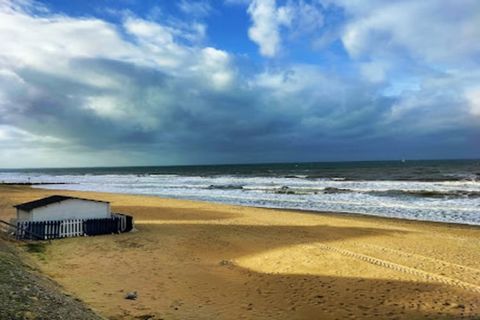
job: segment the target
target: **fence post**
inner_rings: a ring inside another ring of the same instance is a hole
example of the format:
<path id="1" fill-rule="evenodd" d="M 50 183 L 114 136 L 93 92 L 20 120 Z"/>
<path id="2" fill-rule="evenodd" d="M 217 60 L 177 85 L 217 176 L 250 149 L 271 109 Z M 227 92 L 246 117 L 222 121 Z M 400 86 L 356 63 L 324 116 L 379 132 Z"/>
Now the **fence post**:
<path id="1" fill-rule="evenodd" d="M 21 222 L 17 222 L 17 230 L 15 236 L 16 234 L 16 239 L 18 240 L 22 238 L 23 236 L 23 226 L 22 228 L 23 223 Z"/>

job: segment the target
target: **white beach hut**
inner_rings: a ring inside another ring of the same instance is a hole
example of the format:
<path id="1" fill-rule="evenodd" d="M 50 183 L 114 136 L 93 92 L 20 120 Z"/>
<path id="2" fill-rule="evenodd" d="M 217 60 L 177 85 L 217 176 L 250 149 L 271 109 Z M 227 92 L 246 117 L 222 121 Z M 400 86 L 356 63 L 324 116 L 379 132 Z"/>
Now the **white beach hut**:
<path id="1" fill-rule="evenodd" d="M 128 215 L 116 213 L 112 213 L 110 203 L 105 201 L 87 199 L 60 195 L 55 195 L 29 202 L 24 203 L 14 206 L 17 211 L 17 220 L 15 224 L 9 224 L 15 227 L 13 234 L 19 239 L 41 240 L 42 239 L 54 239 L 79 236 L 92 236 L 106 234 L 129 232 L 134 229 L 133 221 L 133 217 Z"/>
<path id="2" fill-rule="evenodd" d="M 45 198 L 17 205 L 15 207 L 17 211 L 17 222 L 25 222 L 68 220 L 79 219 L 83 220 L 90 219 L 102 219 L 111 218 L 111 210 L 109 202 L 58 195 L 54 195 Z"/>

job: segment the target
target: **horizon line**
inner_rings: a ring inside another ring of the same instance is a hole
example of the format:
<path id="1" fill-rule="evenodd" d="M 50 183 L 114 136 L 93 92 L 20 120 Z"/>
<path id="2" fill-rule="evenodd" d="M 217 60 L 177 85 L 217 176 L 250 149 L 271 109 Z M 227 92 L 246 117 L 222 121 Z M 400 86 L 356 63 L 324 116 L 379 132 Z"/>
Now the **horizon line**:
<path id="1" fill-rule="evenodd" d="M 319 161 L 277 162 L 262 162 L 240 163 L 226 163 L 194 164 L 168 165 L 137 165 L 115 166 L 87 166 L 65 167 L 28 167 L 6 168 L 0 168 L 0 171 L 5 170 L 11 171 L 12 170 L 37 170 L 48 169 L 52 170 L 59 169 L 84 169 L 129 168 L 139 168 L 162 167 L 168 168 L 169 167 L 200 167 L 223 166 L 238 166 L 269 165 L 292 164 L 303 164 L 336 163 L 354 163 L 377 162 L 397 162 L 420 161 L 480 161 L 480 158 L 453 158 L 433 159 L 400 159 L 378 160 L 345 160 L 323 161 Z"/>

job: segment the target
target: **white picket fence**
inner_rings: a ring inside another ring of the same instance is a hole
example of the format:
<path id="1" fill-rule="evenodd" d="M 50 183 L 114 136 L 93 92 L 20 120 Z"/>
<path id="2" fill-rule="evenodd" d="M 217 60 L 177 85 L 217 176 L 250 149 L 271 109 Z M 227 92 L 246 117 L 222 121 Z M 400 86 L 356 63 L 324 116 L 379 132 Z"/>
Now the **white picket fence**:
<path id="1" fill-rule="evenodd" d="M 83 220 L 79 219 L 76 219 L 72 220 L 65 220 L 61 222 L 59 234 L 60 233 L 60 238 L 69 237 L 73 237 L 82 236 L 84 235 L 83 226 Z M 48 233 L 48 228 L 47 231 Z"/>
<path id="2" fill-rule="evenodd" d="M 50 221 L 22 221 L 9 225 L 14 227 L 15 231 L 15 235 L 17 239 L 53 239 L 82 236 L 115 233 L 120 233 L 133 230 L 133 217 L 121 214 L 113 213 L 111 218 L 101 219 L 77 219 Z"/>
<path id="3" fill-rule="evenodd" d="M 73 220 L 53 221 L 37 222 L 42 224 L 41 228 L 33 229 L 33 232 L 37 232 L 42 235 L 46 239 L 50 239 L 53 235 L 55 239 L 56 238 L 61 238 L 82 236 L 84 235 L 83 224 L 84 220 L 80 219 L 71 219 Z M 27 237 L 30 233 L 26 230 L 32 230 L 32 222 L 28 221 L 22 222 L 17 222 L 17 237 L 22 238 Z"/>

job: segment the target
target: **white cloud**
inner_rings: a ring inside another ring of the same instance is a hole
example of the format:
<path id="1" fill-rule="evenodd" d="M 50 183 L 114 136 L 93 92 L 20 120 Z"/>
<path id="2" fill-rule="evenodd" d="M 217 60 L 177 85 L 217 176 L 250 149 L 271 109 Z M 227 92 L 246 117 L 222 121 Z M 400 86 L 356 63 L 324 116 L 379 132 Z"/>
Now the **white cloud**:
<path id="1" fill-rule="evenodd" d="M 469 105 L 471 114 L 475 116 L 480 117 L 480 86 L 476 87 L 474 87 L 468 88 L 465 92 L 465 98 L 467 99 L 468 105 Z"/>
<path id="2" fill-rule="evenodd" d="M 0 124 L 0 146 L 4 147 L 9 146 L 9 147 L 24 144 L 29 144 L 27 145 L 36 144 L 54 144 L 63 143 L 62 139 L 46 135 L 42 136 L 33 134 L 29 132 L 13 126 L 9 125 Z"/>
<path id="3" fill-rule="evenodd" d="M 16 1 L 8 0 L 0 0 L 0 10 L 4 12 L 11 12 L 22 11 L 32 13 L 48 13 L 49 11 L 47 7 L 40 3 L 34 2 L 34 0 L 14 0 Z"/>
<path id="4" fill-rule="evenodd" d="M 68 64 L 70 58 L 99 58 L 106 57 L 114 59 L 128 59 L 137 60 L 139 53 L 132 45 L 121 40 L 113 26 L 100 20 L 94 19 L 76 19 L 60 16 L 50 16 L 40 17 L 30 16 L 22 11 L 7 11 L 0 11 L 0 37 L 2 41 L 2 50 L 0 50 L 0 63 L 7 65 L 12 65 L 17 68 L 30 67 L 49 73 L 62 74 L 68 75 Z M 66 39 L 75 39 L 67 42 Z"/>
<path id="5" fill-rule="evenodd" d="M 340 6 L 345 12 L 345 24 L 341 26 L 341 39 L 349 55 L 358 67 L 362 78 L 376 85 L 383 85 L 382 93 L 396 99 L 389 113 L 388 121 L 405 121 L 412 118 L 411 126 L 418 124 L 415 130 L 441 130 L 457 127 L 461 124 L 466 127 L 473 125 L 468 118 L 469 114 L 478 115 L 477 92 L 471 84 L 480 82 L 480 75 L 477 71 L 480 49 L 480 2 L 475 0 L 446 0 L 442 1 L 430 0 L 418 1 L 414 0 L 394 1 L 368 0 L 323 0 L 324 4 Z"/>
<path id="6" fill-rule="evenodd" d="M 26 94 L 27 88 L 25 81 L 14 72 L 8 69 L 0 69 L 0 119 L 2 119 L 2 114 L 4 118 L 10 109 L 15 103 L 15 97 L 22 96 Z M 17 108 L 21 108 L 20 104 Z"/>
<path id="7" fill-rule="evenodd" d="M 397 51 L 401 54 L 409 53 L 412 58 L 421 62 L 441 64 L 457 63 L 461 59 L 471 60 L 480 54 L 480 42 L 474 40 L 480 38 L 480 2 L 473 0 L 447 0 L 443 1 L 431 0 L 418 1 L 414 0 L 398 1 L 380 1 L 376 0 L 358 1 L 337 0 L 331 1 L 344 7 L 351 19 L 347 23 L 342 39 L 349 53 L 354 57 L 368 56 L 382 54 L 386 52 Z"/>
<path id="8" fill-rule="evenodd" d="M 310 3 L 303 0 L 299 0 L 298 2 L 292 2 L 288 3 L 288 7 L 291 14 L 291 19 L 292 21 L 290 30 L 297 36 L 306 35 L 311 35 L 319 32 L 324 25 L 324 16 L 321 10 L 321 6 L 318 2 L 314 1 Z"/>
<path id="9" fill-rule="evenodd" d="M 253 0 L 248 7 L 248 13 L 250 14 L 252 21 L 252 25 L 249 29 L 248 32 L 250 39 L 259 45 L 261 55 L 268 57 L 274 57 L 278 52 L 281 44 L 280 27 L 290 24 L 291 18 L 291 13 L 288 7 L 283 7 L 277 8 L 275 0 Z"/>
<path id="10" fill-rule="evenodd" d="M 364 78 L 373 83 L 381 83 L 385 81 L 386 79 L 386 71 L 387 67 L 384 62 L 370 62 L 368 63 L 364 63 L 360 65 L 360 71 Z"/>
<path id="11" fill-rule="evenodd" d="M 141 60 L 135 62 L 140 63 L 146 63 L 157 67 L 174 68 L 179 67 L 185 62 L 186 58 L 189 54 L 189 49 L 178 44 L 174 38 L 174 30 L 156 23 L 137 18 L 129 18 L 124 21 L 124 27 L 128 33 L 134 36 L 140 48 L 135 49 L 144 49 L 137 54 Z"/>
<path id="12" fill-rule="evenodd" d="M 280 51 L 282 44 L 283 32 L 290 38 L 294 39 L 299 38 L 304 38 L 307 36 L 311 36 L 320 31 L 324 22 L 323 14 L 318 3 L 309 3 L 303 0 L 295 1 L 289 1 L 283 6 L 277 6 L 276 0 L 252 0 L 247 10 L 252 20 L 252 25 L 249 29 L 248 33 L 251 40 L 255 42 L 260 48 L 260 52 L 263 56 L 270 57 L 276 56 Z"/>
<path id="13" fill-rule="evenodd" d="M 179 38 L 195 41 L 204 36 L 205 29 L 203 25 L 196 23 L 189 25 L 190 30 L 186 30 L 187 26 L 183 25 L 181 30 L 130 16 L 125 18 L 123 26 L 126 32 L 134 37 L 136 44 L 124 40 L 116 26 L 95 18 L 74 18 L 58 15 L 31 16 L 21 10 L 10 10 L 0 10 L 0 37 L 2 41 L 2 49 L 0 53 L 0 63 L 14 64 L 18 67 L 32 67 L 47 72 L 63 73 L 67 76 L 70 71 L 69 60 L 75 58 L 100 58 L 113 59 L 162 68 L 173 68 L 182 66 L 189 62 L 191 55 L 199 55 L 201 51 L 189 46 L 180 44 Z"/>
<path id="14" fill-rule="evenodd" d="M 467 76 L 457 73 L 432 75 L 423 79 L 421 85 L 414 89 L 408 87 L 407 83 L 404 91 L 399 93 L 395 99 L 396 101 L 391 107 L 389 112 L 385 114 L 385 123 L 387 130 L 397 130 L 408 125 L 408 129 L 414 132 L 422 133 L 464 129 L 469 128 L 472 130 L 479 125 L 471 116 L 474 112 L 474 96 L 469 96 L 476 91 L 463 89 L 471 86 L 472 80 L 478 78 L 479 72 L 473 72 L 473 74 Z M 404 125 L 398 126 L 399 122 Z"/>
<path id="15" fill-rule="evenodd" d="M 231 64 L 229 55 L 225 51 L 214 49 L 216 48 L 207 47 L 202 50 L 201 62 L 198 64 L 199 70 L 203 71 L 202 74 L 208 76 L 215 87 L 216 88 L 220 88 L 222 89 L 231 84 L 234 77 L 234 73 L 231 68 L 230 64 Z"/>
<path id="16" fill-rule="evenodd" d="M 203 17 L 207 16 L 211 13 L 212 9 L 212 8 L 209 2 L 205 0 L 195 0 L 197 1 L 189 0 L 180 0 L 177 5 L 180 9 L 180 10 L 189 15 L 191 15 L 195 17 Z"/>

